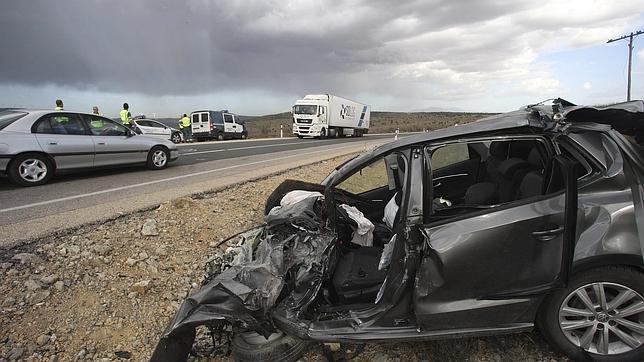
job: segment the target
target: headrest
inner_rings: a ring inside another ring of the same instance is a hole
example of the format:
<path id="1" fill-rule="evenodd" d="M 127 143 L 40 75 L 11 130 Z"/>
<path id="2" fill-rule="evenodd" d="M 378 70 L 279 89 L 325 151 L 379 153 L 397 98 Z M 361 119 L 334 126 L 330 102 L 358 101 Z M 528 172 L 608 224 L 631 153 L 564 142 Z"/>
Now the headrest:
<path id="1" fill-rule="evenodd" d="M 536 147 L 532 149 L 528 155 L 527 161 L 532 165 L 537 167 L 542 169 L 543 165 L 542 158 L 537 148 Z"/>
<path id="2" fill-rule="evenodd" d="M 478 183 L 472 185 L 467 189 L 464 200 L 466 204 L 483 205 L 492 205 L 497 203 L 498 199 L 498 192 L 496 187 L 493 183 L 489 182 L 484 182 Z"/>
<path id="3" fill-rule="evenodd" d="M 501 162 L 498 167 L 498 171 L 507 179 L 512 179 L 517 172 L 521 170 L 529 168 L 529 163 L 522 159 L 516 158 L 511 158 Z"/>
<path id="4" fill-rule="evenodd" d="M 508 149 L 509 143 L 504 141 L 494 141 L 490 143 L 489 150 L 490 155 L 495 157 L 504 159 L 507 158 L 508 154 Z"/>

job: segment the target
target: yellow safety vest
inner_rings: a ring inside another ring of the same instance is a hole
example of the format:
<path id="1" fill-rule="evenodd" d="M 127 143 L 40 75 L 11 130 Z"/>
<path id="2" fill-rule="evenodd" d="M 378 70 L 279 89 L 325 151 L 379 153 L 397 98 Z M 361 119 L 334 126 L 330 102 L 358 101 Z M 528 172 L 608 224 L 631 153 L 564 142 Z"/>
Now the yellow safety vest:
<path id="1" fill-rule="evenodd" d="M 55 110 L 57 111 L 61 111 L 64 109 L 61 107 L 57 107 L 59 106 L 55 107 Z"/>
<path id="2" fill-rule="evenodd" d="M 102 119 L 92 117 L 90 122 L 90 126 L 93 128 L 102 128 L 104 127 L 104 123 Z"/>
<path id="3" fill-rule="evenodd" d="M 183 129 L 184 128 L 190 127 L 191 123 L 191 121 L 189 117 L 183 117 L 180 122 Z"/>
<path id="4" fill-rule="evenodd" d="M 128 115 L 129 111 L 124 109 L 120 111 L 120 118 L 123 124 L 129 126 L 130 124 L 130 120 Z"/>

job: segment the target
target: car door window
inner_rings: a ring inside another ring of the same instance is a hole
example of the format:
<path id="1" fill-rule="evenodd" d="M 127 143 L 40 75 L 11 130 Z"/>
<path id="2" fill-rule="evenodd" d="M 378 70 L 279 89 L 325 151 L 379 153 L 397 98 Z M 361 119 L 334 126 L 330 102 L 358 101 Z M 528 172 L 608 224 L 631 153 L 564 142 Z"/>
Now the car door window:
<path id="1" fill-rule="evenodd" d="M 357 171 L 339 184 L 336 187 L 354 194 L 359 194 L 389 185 L 389 181 L 386 163 L 383 158 L 382 158 L 377 161 L 370 164 Z"/>
<path id="2" fill-rule="evenodd" d="M 87 135 L 87 131 L 77 114 L 57 113 L 55 114 L 51 114 L 44 116 L 37 121 L 31 131 L 35 133 L 50 134 Z"/>
<path id="3" fill-rule="evenodd" d="M 118 123 L 103 117 L 86 115 L 84 117 L 90 128 L 92 135 L 99 136 L 125 136 L 129 134 L 128 129 L 124 126 Z"/>
<path id="4" fill-rule="evenodd" d="M 438 170 L 444 167 L 459 163 L 470 159 L 468 145 L 465 143 L 456 143 L 454 144 L 449 144 L 443 147 L 436 149 L 432 154 L 431 158 L 432 170 Z"/>
<path id="5" fill-rule="evenodd" d="M 224 117 L 224 122 L 227 123 L 233 123 L 233 116 L 229 114 L 225 114 Z"/>

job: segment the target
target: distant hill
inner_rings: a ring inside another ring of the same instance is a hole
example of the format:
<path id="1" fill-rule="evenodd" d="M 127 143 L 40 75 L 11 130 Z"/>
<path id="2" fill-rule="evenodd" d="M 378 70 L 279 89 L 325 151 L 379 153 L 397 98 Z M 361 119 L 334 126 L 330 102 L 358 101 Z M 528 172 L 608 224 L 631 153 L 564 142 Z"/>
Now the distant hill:
<path id="1" fill-rule="evenodd" d="M 490 113 L 446 112 L 371 112 L 371 121 L 369 133 L 385 133 L 394 132 L 397 128 L 402 132 L 411 132 L 427 130 L 434 130 L 451 126 L 455 124 L 460 124 L 467 123 L 493 114 Z M 250 137 L 279 137 L 280 125 L 282 124 L 285 136 L 292 136 L 292 114 L 289 112 L 275 114 L 251 118 L 246 121 Z"/>

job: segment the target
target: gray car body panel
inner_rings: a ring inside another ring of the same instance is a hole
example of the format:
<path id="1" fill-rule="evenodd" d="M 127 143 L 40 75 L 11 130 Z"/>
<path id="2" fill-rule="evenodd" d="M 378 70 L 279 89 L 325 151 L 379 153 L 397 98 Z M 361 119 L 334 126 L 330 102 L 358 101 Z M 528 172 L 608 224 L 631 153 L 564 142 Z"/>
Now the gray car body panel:
<path id="1" fill-rule="evenodd" d="M 171 141 L 152 137 L 134 135 L 129 137 L 121 136 L 67 135 L 55 134 L 36 134 L 31 131 L 32 125 L 43 116 L 55 113 L 65 113 L 91 116 L 91 114 L 76 112 L 41 110 L 19 110 L 28 114 L 12 123 L 0 131 L 0 173 L 6 172 L 8 165 L 12 158 L 19 154 L 31 152 L 44 153 L 50 156 L 55 162 L 57 170 L 71 170 L 110 165 L 120 165 L 142 163 L 146 161 L 149 150 L 155 146 L 163 146 L 170 150 L 171 160 L 178 159 L 178 149 Z"/>

